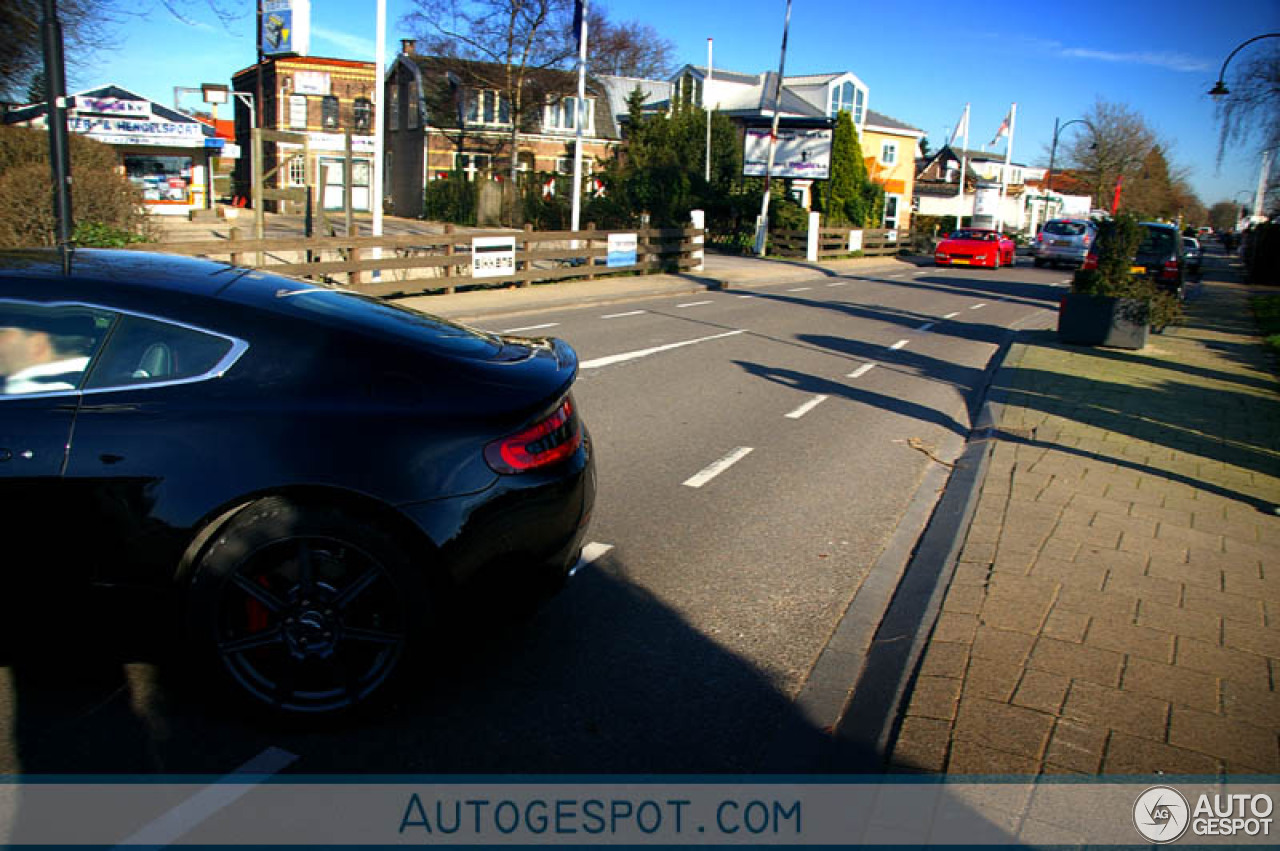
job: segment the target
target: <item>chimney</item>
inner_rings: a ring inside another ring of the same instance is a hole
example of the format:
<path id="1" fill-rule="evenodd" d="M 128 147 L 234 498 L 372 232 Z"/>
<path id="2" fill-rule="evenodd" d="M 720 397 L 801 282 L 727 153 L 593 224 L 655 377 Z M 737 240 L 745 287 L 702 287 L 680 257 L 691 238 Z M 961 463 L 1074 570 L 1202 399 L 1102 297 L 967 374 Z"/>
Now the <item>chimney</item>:
<path id="1" fill-rule="evenodd" d="M 401 53 L 409 57 L 415 55 L 416 49 L 416 41 L 413 39 L 401 39 Z"/>

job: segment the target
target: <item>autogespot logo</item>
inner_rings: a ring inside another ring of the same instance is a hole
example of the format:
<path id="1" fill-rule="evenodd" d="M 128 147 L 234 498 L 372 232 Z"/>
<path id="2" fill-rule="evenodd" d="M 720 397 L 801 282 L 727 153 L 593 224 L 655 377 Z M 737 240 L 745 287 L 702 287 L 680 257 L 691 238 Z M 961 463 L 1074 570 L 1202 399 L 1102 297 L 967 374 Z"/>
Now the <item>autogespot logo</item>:
<path id="1" fill-rule="evenodd" d="M 1185 798 L 1177 790 L 1164 786 L 1156 786 L 1148 789 L 1140 795 L 1134 805 L 1133 816 L 1134 825 L 1142 836 L 1153 843 L 1163 844 L 1175 841 L 1183 835 L 1189 824 L 1189 806 Z"/>

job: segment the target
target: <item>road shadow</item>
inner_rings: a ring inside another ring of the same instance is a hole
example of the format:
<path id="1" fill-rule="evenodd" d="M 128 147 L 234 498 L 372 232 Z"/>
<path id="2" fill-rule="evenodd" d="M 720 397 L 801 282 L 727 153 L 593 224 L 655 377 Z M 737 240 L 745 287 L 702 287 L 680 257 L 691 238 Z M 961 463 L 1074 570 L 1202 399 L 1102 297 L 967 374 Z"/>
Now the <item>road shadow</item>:
<path id="1" fill-rule="evenodd" d="M 271 747 L 299 756 L 288 773 L 335 775 L 440 774 L 746 774 L 769 771 L 770 744 L 780 730 L 802 728 L 821 762 L 793 768 L 809 771 L 849 763 L 827 731 L 811 727 L 768 673 L 694 629 L 680 614 L 630 579 L 623 560 L 607 556 L 579 573 L 562 592 L 538 607 L 499 586 L 455 614 L 434 658 L 388 706 L 325 724 L 252 715 L 182 673 L 183 659 L 126 657 L 102 641 L 78 643 L 73 654 L 35 664 L 7 659 L 0 681 L 0 706 L 9 717 L 4 769 L 25 775 L 225 775 Z M 882 765 L 882 754 L 857 754 L 858 765 Z"/>

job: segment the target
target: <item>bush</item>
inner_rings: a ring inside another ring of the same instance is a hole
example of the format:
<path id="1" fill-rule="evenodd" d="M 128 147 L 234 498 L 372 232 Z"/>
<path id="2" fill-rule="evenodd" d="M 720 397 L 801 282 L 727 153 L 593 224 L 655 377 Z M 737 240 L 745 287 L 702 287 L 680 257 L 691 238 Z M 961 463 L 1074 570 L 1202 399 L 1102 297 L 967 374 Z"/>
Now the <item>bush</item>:
<path id="1" fill-rule="evenodd" d="M 1256 224 L 1246 233 L 1243 258 L 1250 282 L 1260 284 L 1280 285 L 1280 224 L 1270 223 Z"/>
<path id="2" fill-rule="evenodd" d="M 56 224 L 53 209 L 47 133 L 42 130 L 14 127 L 0 127 L 0 198 L 5 199 L 0 209 L 0 247 L 50 246 L 56 244 Z M 146 241 L 151 238 L 140 191 L 121 172 L 115 151 L 111 147 L 77 134 L 70 134 L 69 141 L 73 182 L 72 189 L 73 222 L 109 229 L 129 241 Z"/>
<path id="3" fill-rule="evenodd" d="M 1251 299 L 1251 305 L 1265 345 L 1275 354 L 1280 354 L 1280 296 L 1276 295 L 1255 297 Z"/>
<path id="4" fill-rule="evenodd" d="M 478 184 L 467 180 L 464 175 L 456 172 L 447 179 L 429 181 L 424 190 L 424 218 L 433 221 L 445 222 L 467 226 L 475 226 L 478 204 Z"/>
<path id="5" fill-rule="evenodd" d="M 1136 276 L 1130 271 L 1133 259 L 1143 238 L 1143 230 L 1137 217 L 1130 213 L 1124 213 L 1100 223 L 1097 237 L 1098 253 L 1097 268 L 1077 270 L 1072 283 L 1072 291 L 1080 294 L 1141 300 L 1148 304 L 1148 322 L 1159 330 L 1181 318 L 1181 306 L 1176 296 L 1158 289 L 1151 279 Z"/>

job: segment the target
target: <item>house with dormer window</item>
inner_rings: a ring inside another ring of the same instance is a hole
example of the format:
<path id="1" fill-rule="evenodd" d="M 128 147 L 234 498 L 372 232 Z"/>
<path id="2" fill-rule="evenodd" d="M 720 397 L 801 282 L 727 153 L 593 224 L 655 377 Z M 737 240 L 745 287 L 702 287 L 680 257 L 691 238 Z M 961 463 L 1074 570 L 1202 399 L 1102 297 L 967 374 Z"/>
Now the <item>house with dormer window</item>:
<path id="1" fill-rule="evenodd" d="M 783 76 L 778 108 L 780 130 L 799 130 L 833 127 L 839 111 L 850 112 L 870 177 L 886 189 L 886 201 L 882 227 L 897 229 L 909 227 L 915 175 L 914 165 L 920 139 L 927 135 L 922 130 L 870 108 L 870 88 L 853 73 L 847 71 L 812 75 Z M 772 126 L 777 73 L 748 74 L 687 64 L 671 77 L 671 97 L 725 113 L 746 132 Z M 813 180 L 792 179 L 792 193 L 803 206 L 811 206 Z"/>
<path id="2" fill-rule="evenodd" d="M 421 216 L 426 182 L 458 175 L 468 180 L 508 180 L 514 158 L 518 178 L 552 175 L 572 175 L 579 111 L 576 73 L 548 69 L 527 69 L 518 109 L 500 83 L 506 76 L 502 65 L 417 54 L 414 41 L 406 39 L 385 77 L 386 105 L 386 193 L 397 216 Z M 621 141 L 604 86 L 589 76 L 583 108 L 583 174 L 601 170 Z"/>

